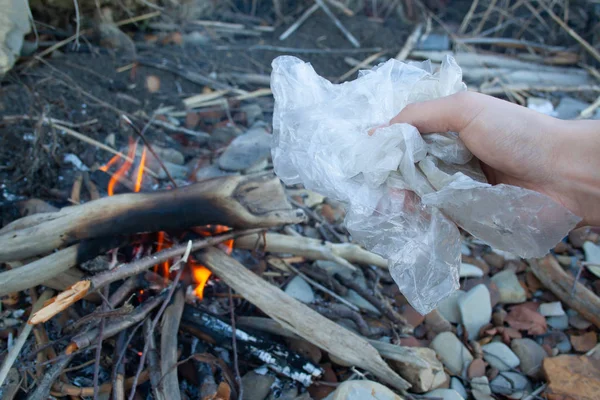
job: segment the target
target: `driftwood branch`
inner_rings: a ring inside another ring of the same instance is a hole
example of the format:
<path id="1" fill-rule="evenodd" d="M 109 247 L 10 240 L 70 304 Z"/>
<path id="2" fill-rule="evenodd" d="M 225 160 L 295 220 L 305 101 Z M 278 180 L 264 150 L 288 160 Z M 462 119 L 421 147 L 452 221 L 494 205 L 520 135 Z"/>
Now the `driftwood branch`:
<path id="1" fill-rule="evenodd" d="M 258 250 L 275 253 L 291 254 L 304 257 L 313 260 L 327 260 L 336 262 L 349 268 L 354 270 L 355 268 L 352 263 L 368 265 L 372 265 L 383 268 L 387 268 L 387 261 L 382 257 L 366 250 L 355 244 L 349 243 L 336 243 L 326 242 L 316 239 L 298 236 L 291 236 L 269 232 L 264 235 L 257 234 L 242 236 L 236 239 L 234 246 L 238 248 L 252 250 Z"/>
<path id="2" fill-rule="evenodd" d="M 185 303 L 185 297 L 182 289 L 179 289 L 174 296 L 173 304 L 168 306 L 163 316 L 161 329 L 160 370 L 163 377 L 162 382 L 158 389 L 164 399 L 169 399 L 176 400 L 181 398 L 177 373 L 177 368 L 173 368 L 177 364 L 178 336 L 178 332 L 182 314 Z"/>
<path id="3" fill-rule="evenodd" d="M 407 390 L 411 385 L 394 372 L 383 360 L 375 349 L 366 340 L 322 316 L 307 306 L 292 298 L 278 288 L 263 280 L 220 250 L 215 248 L 210 248 L 199 255 L 200 261 L 210 269 L 232 288 L 241 295 L 283 326 L 299 336 L 350 364 L 355 365 L 372 373 L 383 381 L 400 390 Z"/>
<path id="4" fill-rule="evenodd" d="M 42 216 L 33 215 L 35 225 L 29 225 L 28 221 L 14 222 L 26 228 L 13 230 L 11 226 L 5 227 L 6 231 L 0 235 L 0 262 L 23 259 L 49 253 L 55 249 L 88 239 L 175 229 L 184 229 L 200 225 L 219 224 L 237 228 L 268 227 L 304 222 L 306 216 L 302 210 L 294 210 L 287 200 L 282 186 L 278 179 L 269 174 L 258 176 L 230 176 L 208 180 L 189 186 L 161 192 L 124 194 L 100 199 L 83 204 L 64 208 L 57 212 Z"/>
<path id="5" fill-rule="evenodd" d="M 550 255 L 538 261 L 534 259 L 528 261 L 532 271 L 542 284 L 558 297 L 562 301 L 568 305 L 588 320 L 598 327 L 600 327 L 600 298 L 582 284 L 578 282 L 576 283 L 574 278 L 562 269 L 558 262 L 553 256 Z"/>

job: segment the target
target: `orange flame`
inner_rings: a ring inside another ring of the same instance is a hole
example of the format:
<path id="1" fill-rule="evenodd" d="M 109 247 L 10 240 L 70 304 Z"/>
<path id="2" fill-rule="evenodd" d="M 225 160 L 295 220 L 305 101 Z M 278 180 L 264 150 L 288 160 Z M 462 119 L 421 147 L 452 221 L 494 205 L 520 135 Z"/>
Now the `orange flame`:
<path id="1" fill-rule="evenodd" d="M 115 164 L 120 158 L 121 157 L 118 153 L 117 155 L 113 156 L 107 163 L 98 169 L 104 172 L 107 172 L 111 166 Z"/>
<path id="2" fill-rule="evenodd" d="M 107 188 L 108 195 L 110 196 L 114 195 L 114 188 L 119 179 L 129 170 L 132 164 L 132 161 L 135 155 L 137 147 L 137 142 L 134 142 L 132 138 L 130 140 L 128 152 L 128 157 L 120 168 L 112 175 Z"/>
<path id="3" fill-rule="evenodd" d="M 190 263 L 192 273 L 194 280 L 197 284 L 197 285 L 194 291 L 195 295 L 201 300 L 203 299 L 203 295 L 204 289 L 208 280 L 212 273 L 209 269 L 202 265 L 197 265 L 193 263 Z"/>
<path id="4" fill-rule="evenodd" d="M 158 234 L 156 252 L 160 252 L 165 246 L 165 232 L 161 230 Z M 169 269 L 169 265 L 168 261 L 166 261 L 161 264 L 162 268 L 162 275 L 165 281 L 167 281 L 169 277 L 170 272 Z M 158 273 L 158 264 L 154 266 L 154 273 Z"/>
<path id="5" fill-rule="evenodd" d="M 141 157 L 137 173 L 134 191 L 139 192 L 141 188 L 142 181 L 143 175 L 146 159 L 147 148 L 144 146 Z"/>
<path id="6" fill-rule="evenodd" d="M 206 237 L 216 235 L 227 232 L 231 230 L 231 228 L 223 225 L 207 225 L 203 226 L 194 228 L 195 232 L 201 235 Z M 220 247 L 229 255 L 232 253 L 234 244 L 234 239 L 229 239 L 221 243 Z"/>

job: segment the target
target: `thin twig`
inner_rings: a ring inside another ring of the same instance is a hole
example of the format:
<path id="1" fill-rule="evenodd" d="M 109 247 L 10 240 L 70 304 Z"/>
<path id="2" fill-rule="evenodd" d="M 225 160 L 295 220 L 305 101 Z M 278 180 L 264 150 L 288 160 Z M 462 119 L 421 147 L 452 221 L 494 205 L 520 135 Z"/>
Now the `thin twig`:
<path id="1" fill-rule="evenodd" d="M 360 312 L 360 309 L 355 305 L 351 303 L 334 292 L 307 276 L 296 268 L 290 264 L 286 262 L 284 262 L 287 268 L 288 268 L 301 277 L 306 281 L 320 290 L 328 294 L 351 309 L 357 312 Z"/>
<path id="2" fill-rule="evenodd" d="M 26 323 L 23 328 L 17 339 L 8 353 L 5 357 L 0 368 L 0 386 L 1 388 L 12 366 L 16 360 L 27 339 L 33 328 L 33 325 Z M 53 291 L 46 289 L 32 307 L 31 315 L 41 308 L 46 301 L 52 297 Z"/>
<path id="3" fill-rule="evenodd" d="M 238 394 L 238 400 L 243 400 L 243 385 L 239 369 L 238 356 L 236 336 L 236 332 L 235 317 L 232 290 L 229 286 L 228 291 L 230 311 L 230 316 L 232 332 L 232 342 L 233 358 L 235 375 L 235 379 L 239 389 Z"/>
<path id="4" fill-rule="evenodd" d="M 412 32 L 407 39 L 402 49 L 398 53 L 395 58 L 400 61 L 404 61 L 409 55 L 418 42 L 422 35 L 423 25 L 424 24 L 420 23 L 415 26 Z"/>
<path id="5" fill-rule="evenodd" d="M 600 53 L 591 45 L 571 28 L 559 17 L 542 1 L 540 4 L 553 20 L 557 23 L 573 38 L 579 43 L 598 61 L 600 61 Z"/>
<path id="6" fill-rule="evenodd" d="M 105 324 L 106 318 L 102 317 L 99 323 L 97 344 L 95 358 L 93 380 L 94 396 L 94 400 L 97 400 L 99 392 L 98 389 L 98 383 L 100 367 L 100 363 L 102 351 L 102 344 Z M 101 312 L 106 312 L 109 306 L 107 298 L 109 295 L 109 288 L 107 285 L 104 289 L 104 293 L 103 301 L 101 307 Z"/>
<path id="7" fill-rule="evenodd" d="M 282 41 L 288 38 L 292 34 L 312 15 L 320 6 L 316 3 L 309 8 L 287 29 L 279 36 L 279 40 Z"/>
<path id="8" fill-rule="evenodd" d="M 327 15 L 334 23 L 337 27 L 354 47 L 360 48 L 360 42 L 356 39 L 352 33 L 345 28 L 345 27 L 325 3 L 323 0 L 315 0 L 315 3 L 319 5 L 319 6 Z"/>
<path id="9" fill-rule="evenodd" d="M 93 276 L 90 280 L 92 288 L 99 288 L 111 283 L 139 273 L 154 266 L 170 259 L 184 254 L 188 248 L 188 244 L 185 243 L 162 251 L 130 263 L 119 266 L 112 270 Z M 209 238 L 192 241 L 191 251 L 196 251 L 208 247 L 216 245 L 224 241 L 248 234 L 262 232 L 264 229 L 259 228 L 247 230 L 230 232 Z"/>
<path id="10" fill-rule="evenodd" d="M 75 355 L 75 352 L 58 358 L 55 363 L 47 372 L 44 376 L 41 381 L 38 382 L 38 385 L 34 392 L 28 397 L 28 400 L 45 400 L 49 398 L 49 394 L 53 383 L 58 377 L 62 373 L 63 369 L 67 366 Z"/>
<path id="11" fill-rule="evenodd" d="M 469 24 L 478 5 L 479 1 L 480 0 L 473 0 L 469 9 L 463 20 L 459 29 L 459 34 L 464 34 Z"/>
<path id="12" fill-rule="evenodd" d="M 160 157 L 157 155 L 152 146 L 146 138 L 144 134 L 146 129 L 151 123 L 154 119 L 154 116 L 152 116 L 151 120 L 145 125 L 143 130 L 141 130 L 125 115 L 120 116 L 126 123 L 130 125 L 136 134 L 141 138 L 145 145 L 149 150 L 158 162 L 173 186 L 177 188 L 178 186 Z"/>
<path id="13" fill-rule="evenodd" d="M 177 272 L 166 298 L 161 306 L 152 322 L 152 326 L 148 333 L 154 332 L 155 328 L 169 303 L 176 289 L 184 268 L 179 267 Z M 137 381 L 142 371 L 150 342 L 148 337 L 146 335 L 144 347 L 134 379 L 134 383 L 128 399 L 133 400 L 136 391 Z M 192 249 L 192 241 L 189 240 L 184 251 L 185 253 L 181 260 L 174 264 L 172 268 L 174 268 L 181 263 L 187 263 L 187 259 Z"/>
<path id="14" fill-rule="evenodd" d="M 376 60 L 384 54 L 385 54 L 385 50 L 374 54 L 366 58 L 360 62 L 348 71 L 336 79 L 336 84 L 337 82 L 341 82 L 343 81 L 352 75 L 357 71 L 362 68 L 370 66 L 370 64 Z"/>

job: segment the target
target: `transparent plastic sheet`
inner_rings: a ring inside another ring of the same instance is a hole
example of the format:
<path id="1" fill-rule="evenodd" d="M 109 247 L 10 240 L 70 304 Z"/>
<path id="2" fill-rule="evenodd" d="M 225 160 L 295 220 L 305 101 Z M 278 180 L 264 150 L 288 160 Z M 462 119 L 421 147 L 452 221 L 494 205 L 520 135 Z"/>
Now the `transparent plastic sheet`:
<path id="1" fill-rule="evenodd" d="M 458 288 L 458 272 L 461 259 L 459 226 L 494 247 L 524 257 L 544 256 L 580 219 L 545 195 L 513 186 L 488 184 L 477 161 L 454 132 L 421 136 L 414 126 L 406 124 L 385 125 L 408 104 L 450 95 L 465 90 L 460 69 L 452 57 L 446 57 L 438 73 L 433 74 L 429 63 L 403 63 L 392 59 L 370 70 L 360 72 L 357 80 L 336 85 L 317 75 L 311 65 L 291 56 L 283 56 L 274 59 L 271 84 L 275 99 L 272 157 L 276 174 L 288 185 L 301 183 L 309 189 L 345 203 L 347 210 L 345 223 L 354 240 L 387 259 L 392 277 L 413 307 L 422 314 L 430 312 L 442 300 Z M 369 136 L 369 130 L 377 127 L 375 133 Z"/>

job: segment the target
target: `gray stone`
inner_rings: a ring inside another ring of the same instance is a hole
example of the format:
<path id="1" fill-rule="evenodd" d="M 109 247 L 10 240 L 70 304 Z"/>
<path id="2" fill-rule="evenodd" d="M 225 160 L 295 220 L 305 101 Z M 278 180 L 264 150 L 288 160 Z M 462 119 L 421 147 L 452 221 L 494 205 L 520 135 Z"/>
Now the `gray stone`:
<path id="1" fill-rule="evenodd" d="M 592 323 L 584 318 L 578 313 L 574 310 L 571 309 L 567 311 L 567 314 L 569 318 L 569 324 L 575 328 L 577 329 L 584 330 L 588 329 L 592 324 Z"/>
<path id="2" fill-rule="evenodd" d="M 589 106 L 589 104 L 573 98 L 571 97 L 563 97 L 556 108 L 556 114 L 559 119 L 565 119 L 569 120 L 574 119 L 579 116 L 580 113 Z"/>
<path id="3" fill-rule="evenodd" d="M 499 294 L 499 302 L 503 304 L 511 304 L 522 303 L 527 300 L 525 289 L 520 284 L 514 271 L 510 270 L 505 270 L 498 273 L 491 278 L 491 281 L 496 284 Z"/>
<path id="4" fill-rule="evenodd" d="M 381 312 L 371 303 L 358 294 L 355 290 L 349 289 L 345 297 L 343 298 L 347 300 L 358 307 L 363 310 L 369 311 L 377 315 L 381 315 Z"/>
<path id="5" fill-rule="evenodd" d="M 458 303 L 461 316 L 461 320 L 468 334 L 470 340 L 478 337 L 479 331 L 482 327 L 490 322 L 492 313 L 490 294 L 486 286 L 481 283 L 459 298 Z"/>
<path id="6" fill-rule="evenodd" d="M 540 304 L 539 309 L 539 313 L 544 316 L 549 317 L 557 317 L 564 316 L 565 312 L 560 301 L 555 301 L 557 302 L 545 303 Z"/>
<path id="7" fill-rule="evenodd" d="M 460 311 L 458 304 L 459 299 L 467 293 L 461 290 L 457 290 L 441 302 L 439 304 L 437 309 L 440 314 L 450 322 L 457 324 L 461 322 L 461 318 Z"/>
<path id="8" fill-rule="evenodd" d="M 246 113 L 246 121 L 248 126 L 252 126 L 255 122 L 263 119 L 263 112 L 260 106 L 256 103 L 253 102 L 240 106 L 240 111 Z"/>
<path id="9" fill-rule="evenodd" d="M 298 300 L 304 303 L 310 303 L 314 302 L 315 298 L 313 290 L 310 286 L 303 278 L 299 276 L 295 276 L 287 285 L 285 289 L 285 293 Z"/>
<path id="10" fill-rule="evenodd" d="M 564 330 L 568 328 L 569 324 L 569 319 L 567 315 L 565 313 L 565 315 L 553 317 L 548 317 L 547 320 L 547 324 L 551 327 L 558 330 Z"/>
<path id="11" fill-rule="evenodd" d="M 501 371 L 507 371 L 520 365 L 520 360 L 510 348 L 503 343 L 497 342 L 493 342 L 482 346 L 484 358 L 491 366 L 496 368 Z"/>
<path id="12" fill-rule="evenodd" d="M 471 387 L 472 389 L 484 394 L 491 394 L 489 383 L 487 376 L 481 376 L 479 377 L 475 377 L 471 379 Z"/>
<path id="13" fill-rule="evenodd" d="M 424 395 L 425 398 L 433 398 L 445 400 L 464 400 L 464 398 L 456 391 L 452 389 L 436 389 Z"/>
<path id="14" fill-rule="evenodd" d="M 538 379 L 542 377 L 542 369 L 541 369 L 543 360 L 547 357 L 546 351 L 537 343 L 533 340 L 528 338 L 523 338 L 521 339 L 513 339 L 511 343 L 511 348 L 520 360 L 520 368 L 527 376 Z"/>
<path id="15" fill-rule="evenodd" d="M 221 169 L 229 171 L 254 172 L 260 169 L 268 159 L 270 155 L 270 149 L 272 137 L 263 126 L 258 126 L 252 128 L 245 133 L 235 138 L 229 145 L 218 160 L 218 164 Z"/>
<path id="16" fill-rule="evenodd" d="M 242 377 L 243 390 L 243 400 L 264 400 L 268 395 L 272 385 L 275 381 L 275 377 L 268 374 L 259 374 L 254 371 L 250 371 Z"/>
<path id="17" fill-rule="evenodd" d="M 484 274 L 482 270 L 476 266 L 471 264 L 465 263 L 461 263 L 461 264 L 459 272 L 459 276 L 462 278 L 475 277 L 480 278 L 478 277 L 483 277 Z"/>
<path id="18" fill-rule="evenodd" d="M 450 39 L 448 34 L 431 33 L 424 36 L 416 45 L 416 50 L 429 51 L 442 51 L 449 50 L 451 45 Z"/>
<path id="19" fill-rule="evenodd" d="M 465 399 L 469 396 L 465 388 L 460 379 L 453 377 L 452 376 L 450 384 L 450 389 L 454 390 L 458 393 Z"/>
<path id="20" fill-rule="evenodd" d="M 491 381 L 491 388 L 494 393 L 504 395 L 510 395 L 513 391 L 511 382 L 506 378 L 502 375 L 499 375 Z"/>
<path id="21" fill-rule="evenodd" d="M 196 182 L 198 182 L 217 177 L 232 175 L 239 175 L 239 172 L 229 172 L 221 170 L 216 164 L 212 164 L 212 165 L 200 168 L 196 171 L 195 178 Z"/>
<path id="22" fill-rule="evenodd" d="M 600 265 L 600 246 L 597 245 L 587 240 L 583 245 L 584 250 L 587 262 Z M 585 267 L 596 276 L 600 278 L 600 266 L 594 265 L 589 265 Z"/>
<path id="23" fill-rule="evenodd" d="M 473 359 L 473 357 L 469 351 L 457 337 L 453 332 L 444 332 L 437 335 L 431 343 L 431 347 L 435 350 L 439 358 L 449 371 L 454 375 L 460 376 L 465 366 L 470 364 Z"/>
<path id="24" fill-rule="evenodd" d="M 475 400 L 496 400 L 492 395 L 478 391 L 479 390 L 472 390 L 472 394 Z"/>
<path id="25" fill-rule="evenodd" d="M 510 382 L 511 386 L 511 394 L 508 394 L 508 397 L 514 399 L 520 399 L 527 394 L 531 392 L 532 388 L 531 384 L 527 378 L 521 374 L 514 372 L 502 372 L 500 375 Z"/>

